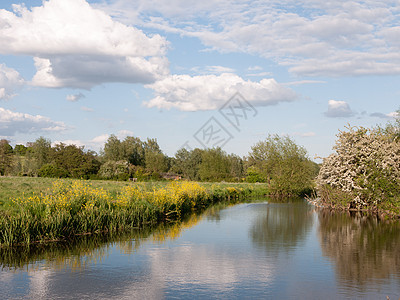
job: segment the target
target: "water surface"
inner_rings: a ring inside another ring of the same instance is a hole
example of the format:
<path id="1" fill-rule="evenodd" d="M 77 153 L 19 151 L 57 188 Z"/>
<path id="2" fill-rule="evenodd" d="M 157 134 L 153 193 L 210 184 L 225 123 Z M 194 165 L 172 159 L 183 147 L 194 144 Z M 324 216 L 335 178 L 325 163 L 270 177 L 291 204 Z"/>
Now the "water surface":
<path id="1" fill-rule="evenodd" d="M 223 208 L 213 207 L 200 216 L 195 215 L 182 223 L 108 237 L 85 237 L 72 243 L 53 245 L 37 248 L 0 251 L 0 260 L 2 267 L 0 274 L 0 299 L 175 299 L 193 298 L 230 299 L 256 298 L 334 299 L 343 298 L 376 299 L 400 299 L 400 224 L 391 222 L 381 222 L 373 217 L 318 211 L 301 199 L 294 201 L 245 203 Z"/>

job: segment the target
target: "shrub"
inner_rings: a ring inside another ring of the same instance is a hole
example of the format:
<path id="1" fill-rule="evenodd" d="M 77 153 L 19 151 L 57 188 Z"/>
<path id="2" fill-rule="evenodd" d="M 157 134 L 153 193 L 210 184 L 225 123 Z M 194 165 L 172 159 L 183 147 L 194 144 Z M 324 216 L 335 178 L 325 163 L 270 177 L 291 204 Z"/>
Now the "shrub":
<path id="1" fill-rule="evenodd" d="M 375 206 L 381 202 L 392 201 L 400 197 L 400 143 L 380 129 L 368 129 L 361 127 L 347 127 L 348 131 L 340 131 L 338 138 L 334 147 L 335 153 L 324 159 L 323 163 L 318 176 L 317 183 L 322 200 L 327 201 L 328 194 L 326 192 L 328 189 L 332 194 L 338 191 L 345 192 L 350 200 L 346 202 L 349 207 L 355 207 L 359 208 L 371 206 Z M 329 189 L 325 188 L 329 185 Z"/>
<path id="2" fill-rule="evenodd" d="M 69 172 L 64 169 L 58 167 L 51 164 L 44 164 L 38 171 L 38 176 L 41 177 L 60 178 L 65 178 L 69 177 Z"/>

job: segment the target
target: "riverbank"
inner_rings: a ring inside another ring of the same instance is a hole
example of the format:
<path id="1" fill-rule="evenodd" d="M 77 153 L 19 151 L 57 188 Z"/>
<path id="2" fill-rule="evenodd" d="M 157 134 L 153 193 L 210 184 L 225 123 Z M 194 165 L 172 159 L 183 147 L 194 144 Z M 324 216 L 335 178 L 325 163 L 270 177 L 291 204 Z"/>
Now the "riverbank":
<path id="1" fill-rule="evenodd" d="M 0 222 L 0 246 L 7 246 L 65 240 L 74 236 L 108 232 L 117 232 L 156 224 L 162 222 L 180 220 L 186 213 L 205 208 L 212 204 L 223 201 L 235 201 L 253 196 L 261 196 L 267 193 L 265 185 L 249 184 L 232 184 L 224 183 L 218 184 L 189 182 L 127 183 L 121 185 L 117 184 L 103 188 L 99 182 L 75 180 L 58 180 L 52 182 L 46 181 L 45 185 L 50 184 L 49 188 L 31 192 L 27 195 L 23 194 L 19 197 L 8 199 L 3 199 Z"/>
<path id="2" fill-rule="evenodd" d="M 399 207 L 388 206 L 384 207 L 370 207 L 362 209 L 358 208 L 351 208 L 349 205 L 345 206 L 339 203 L 329 202 L 323 201 L 321 198 L 317 197 L 315 198 L 306 198 L 307 202 L 312 205 L 318 208 L 326 209 L 334 211 L 342 211 L 357 212 L 375 215 L 380 219 L 384 220 L 389 219 L 396 220 L 396 219 L 400 220 Z"/>

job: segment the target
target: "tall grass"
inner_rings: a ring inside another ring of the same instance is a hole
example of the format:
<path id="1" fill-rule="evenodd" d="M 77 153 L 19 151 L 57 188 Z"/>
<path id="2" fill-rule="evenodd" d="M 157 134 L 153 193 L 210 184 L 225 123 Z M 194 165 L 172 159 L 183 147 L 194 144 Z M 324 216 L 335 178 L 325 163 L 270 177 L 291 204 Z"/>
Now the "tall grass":
<path id="1" fill-rule="evenodd" d="M 242 187 L 213 184 L 206 187 L 194 182 L 173 182 L 166 184 L 154 186 L 139 183 L 120 187 L 118 191 L 111 191 L 98 187 L 93 187 L 90 182 L 77 180 L 73 181 L 58 180 L 54 182 L 51 187 L 44 193 L 37 193 L 13 199 L 10 205 L 12 209 L 1 212 L 0 225 L 0 246 L 8 246 L 41 242 L 63 240 L 78 235 L 105 232 L 111 233 L 135 228 L 153 224 L 163 221 L 179 220 L 187 212 L 204 207 L 219 201 L 243 198 L 262 190 L 261 185 L 258 189 L 253 186 Z"/>

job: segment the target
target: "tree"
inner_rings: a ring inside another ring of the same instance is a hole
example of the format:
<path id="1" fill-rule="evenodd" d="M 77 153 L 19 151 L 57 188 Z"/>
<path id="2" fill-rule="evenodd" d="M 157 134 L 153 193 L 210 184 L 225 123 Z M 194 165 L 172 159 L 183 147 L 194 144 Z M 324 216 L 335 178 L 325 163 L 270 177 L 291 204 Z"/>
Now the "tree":
<path id="1" fill-rule="evenodd" d="M 149 139 L 149 137 L 145 143 L 144 142 L 145 158 L 145 166 L 147 170 L 154 173 L 154 172 L 159 173 L 166 172 L 168 169 L 168 163 L 167 158 L 162 152 L 158 144 L 156 139 Z"/>
<path id="2" fill-rule="evenodd" d="M 252 167 L 252 172 L 261 176 L 268 182 L 271 193 L 282 196 L 287 195 L 295 195 L 299 194 L 313 186 L 313 180 L 315 176 L 315 164 L 308 158 L 306 148 L 299 146 L 287 136 L 281 137 L 277 135 L 270 135 L 265 141 L 261 141 L 252 147 L 248 159 L 248 167 Z"/>
<path id="3" fill-rule="evenodd" d="M 21 156 L 25 156 L 28 148 L 25 146 L 21 144 L 19 144 L 14 147 L 14 153 Z"/>
<path id="4" fill-rule="evenodd" d="M 84 151 L 84 147 L 79 147 L 75 145 L 67 145 L 63 143 L 59 143 L 54 146 L 52 155 L 53 161 L 54 166 L 58 169 L 65 170 L 69 177 L 80 178 L 88 178 L 92 174 L 96 174 L 100 168 L 100 164 L 97 159 L 95 152 L 91 151 Z"/>
<path id="5" fill-rule="evenodd" d="M 51 153 L 52 149 L 51 146 L 51 141 L 43 137 L 39 137 L 34 143 L 30 144 L 29 145 L 31 149 L 30 154 L 28 157 L 28 161 L 29 159 L 33 160 L 33 163 L 29 164 L 31 166 L 32 170 L 30 170 L 34 173 L 38 173 L 37 172 L 42 166 L 46 164 L 51 163 Z"/>
<path id="6" fill-rule="evenodd" d="M 144 166 L 145 164 L 145 151 L 144 144 L 140 139 L 140 138 L 129 136 L 124 139 L 124 140 L 121 144 L 122 159 L 123 158 L 129 163 L 136 166 Z"/>
<path id="7" fill-rule="evenodd" d="M 400 141 L 393 139 L 392 134 L 384 131 L 380 128 L 375 128 L 371 129 L 360 127 L 349 127 L 347 131 L 340 131 L 338 138 L 334 147 L 335 153 L 324 159 L 318 177 L 318 189 L 322 200 L 326 202 L 332 202 L 336 204 L 346 205 L 352 208 L 360 208 L 364 206 L 368 206 L 373 207 L 383 202 L 390 203 L 400 198 Z"/>
<path id="8" fill-rule="evenodd" d="M 124 154 L 121 146 L 121 142 L 116 136 L 112 134 L 108 139 L 104 146 L 104 151 L 103 149 L 104 155 L 103 154 L 104 158 L 106 161 L 112 160 L 110 161 L 117 161 L 125 159 L 123 158 Z"/>
<path id="9" fill-rule="evenodd" d="M 6 139 L 1 139 L 0 142 L 0 175 L 2 176 L 7 174 L 11 171 L 13 164 L 13 156 L 12 158 L 13 149 L 11 145 L 10 147 L 9 141 L 5 140 Z"/>
<path id="10" fill-rule="evenodd" d="M 196 148 L 190 151 L 185 148 L 182 148 L 176 152 L 175 156 L 171 164 L 171 171 L 178 174 L 182 175 L 184 178 L 192 180 L 200 180 L 199 172 L 199 168 L 202 161 L 202 154 L 203 150 Z"/>
<path id="11" fill-rule="evenodd" d="M 232 180 L 236 181 L 240 181 L 241 179 L 244 175 L 244 168 L 243 159 L 238 156 L 234 154 L 233 154 L 228 155 L 228 156 L 230 168 L 230 176 Z"/>
<path id="12" fill-rule="evenodd" d="M 129 177 L 129 172 L 128 163 L 125 161 L 107 161 L 101 166 L 99 171 L 98 173 L 102 178 L 109 179 L 118 179 L 127 180 Z"/>
<path id="13" fill-rule="evenodd" d="M 206 149 L 202 154 L 202 161 L 199 168 L 199 174 L 202 181 L 217 181 L 226 180 L 230 178 L 231 164 L 230 160 L 225 152 L 219 147 L 218 148 Z"/>

